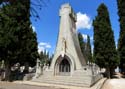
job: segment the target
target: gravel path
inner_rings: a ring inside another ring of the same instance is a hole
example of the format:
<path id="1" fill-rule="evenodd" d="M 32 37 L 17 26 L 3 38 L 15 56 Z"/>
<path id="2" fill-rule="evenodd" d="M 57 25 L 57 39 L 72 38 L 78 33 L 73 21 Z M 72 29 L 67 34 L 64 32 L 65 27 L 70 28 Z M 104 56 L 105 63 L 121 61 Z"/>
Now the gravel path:
<path id="1" fill-rule="evenodd" d="M 42 87 L 37 86 L 33 86 L 29 85 L 19 84 L 6 82 L 0 82 L 0 89 L 58 89 L 56 88 L 52 87 L 48 87 L 40 86 Z"/>

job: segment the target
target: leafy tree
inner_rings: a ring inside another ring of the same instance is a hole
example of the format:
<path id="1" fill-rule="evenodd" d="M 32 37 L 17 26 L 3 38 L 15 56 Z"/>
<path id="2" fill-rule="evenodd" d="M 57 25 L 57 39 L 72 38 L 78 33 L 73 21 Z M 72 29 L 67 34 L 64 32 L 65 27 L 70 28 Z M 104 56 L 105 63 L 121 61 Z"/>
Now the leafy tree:
<path id="1" fill-rule="evenodd" d="M 120 61 L 120 66 L 121 72 L 125 72 L 125 0 L 117 0 L 118 10 L 119 19 L 120 25 L 120 35 L 118 43 L 118 49 Z"/>
<path id="2" fill-rule="evenodd" d="M 52 54 L 49 59 L 49 67 L 51 64 L 52 60 L 54 56 L 54 54 Z"/>
<path id="3" fill-rule="evenodd" d="M 86 51 L 85 47 L 86 49 L 86 43 L 84 41 L 83 37 L 81 33 L 78 33 L 78 37 L 80 46 L 82 53 L 85 58 L 86 61 L 88 61 L 87 58 Z"/>
<path id="4" fill-rule="evenodd" d="M 30 16 L 31 16 L 35 17 L 35 21 L 36 20 L 40 18 L 37 11 L 35 10 L 39 8 L 40 9 L 42 9 L 42 7 L 46 7 L 48 5 L 46 3 L 50 0 L 35 0 L 33 3 L 32 0 L 25 0 L 22 2 L 26 2 L 23 4 L 26 4 L 28 2 L 30 5 Z M 7 3 L 12 4 L 18 1 L 19 2 L 23 1 L 21 0 L 0 0 L 0 5 L 5 4 L 9 4 Z M 29 9 L 29 8 L 28 7 L 28 9 Z"/>
<path id="5" fill-rule="evenodd" d="M 98 65 L 102 68 L 106 68 L 106 73 L 108 78 L 110 78 L 110 75 L 112 75 L 114 69 L 118 64 L 119 62 L 116 49 L 115 45 L 113 32 L 111 26 L 111 25 L 109 17 L 109 13 L 107 8 L 103 3 L 98 7 L 97 11 L 98 13 L 94 21 L 93 20 L 94 32 L 94 56 L 96 64 Z"/>
<path id="6" fill-rule="evenodd" d="M 18 53 L 17 50 L 17 45 L 18 39 L 16 38 L 19 38 L 15 35 L 16 31 L 15 29 L 18 27 L 14 27 L 18 24 L 14 24 L 18 22 L 13 18 L 12 17 L 12 7 L 9 5 L 5 5 L 7 6 L 3 6 L 1 9 L 0 14 L 0 21 L 1 19 L 0 24 L 0 59 L 4 60 L 5 62 L 5 71 L 7 75 L 6 76 L 6 80 L 10 79 L 9 78 L 11 65 L 15 62 L 17 53 Z"/>
<path id="7" fill-rule="evenodd" d="M 5 75 L 6 73 L 5 79 L 9 81 L 10 71 L 11 66 L 18 62 L 23 65 L 26 63 L 31 64 L 31 66 L 34 66 L 37 58 L 38 57 L 37 48 L 37 44 L 36 33 L 34 32 L 33 31 L 30 25 L 31 25 L 30 20 L 30 0 L 23 0 L 25 1 L 19 0 L 14 0 L 14 3 L 13 0 L 9 0 L 11 1 L 5 4 L 1 4 L 4 6 L 0 7 L 1 12 L 0 10 L 0 59 L 4 60 L 5 64 Z"/>
<path id="8" fill-rule="evenodd" d="M 49 56 L 49 52 L 46 52 L 46 49 L 43 53 L 43 51 L 40 52 L 39 57 L 39 58 L 41 62 L 42 67 L 45 65 L 49 64 L 49 60 L 50 60 Z"/>
<path id="9" fill-rule="evenodd" d="M 87 60 L 90 62 L 88 63 L 92 63 L 92 54 L 91 50 L 90 37 L 88 35 L 87 38 L 86 48 L 86 52 Z"/>
<path id="10" fill-rule="evenodd" d="M 91 37 L 87 36 L 87 43 L 85 42 L 84 41 L 83 37 L 81 33 L 78 33 L 78 37 L 80 46 L 82 53 L 85 58 L 85 60 L 88 62 L 86 63 L 91 62 L 92 62 L 92 56 L 91 49 L 90 38 Z"/>

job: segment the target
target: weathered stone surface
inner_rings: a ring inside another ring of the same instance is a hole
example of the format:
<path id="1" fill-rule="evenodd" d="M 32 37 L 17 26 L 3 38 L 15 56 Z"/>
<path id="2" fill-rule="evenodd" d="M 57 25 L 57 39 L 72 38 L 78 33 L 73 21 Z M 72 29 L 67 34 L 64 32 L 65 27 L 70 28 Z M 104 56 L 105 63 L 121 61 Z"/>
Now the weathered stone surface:
<path id="1" fill-rule="evenodd" d="M 83 65 L 87 65 L 86 64 L 85 60 L 81 52 L 81 49 L 80 48 L 77 34 L 75 22 L 76 22 L 76 15 L 73 11 L 73 10 L 69 4 L 65 4 L 61 6 L 60 13 L 60 27 L 59 34 L 58 38 L 57 45 L 53 60 L 52 61 L 51 67 L 50 67 L 53 71 L 57 60 L 60 56 L 61 54 L 61 56 L 65 55 L 69 57 L 71 61 L 72 66 L 72 70 L 71 71 L 75 70 L 76 69 L 81 69 Z"/>

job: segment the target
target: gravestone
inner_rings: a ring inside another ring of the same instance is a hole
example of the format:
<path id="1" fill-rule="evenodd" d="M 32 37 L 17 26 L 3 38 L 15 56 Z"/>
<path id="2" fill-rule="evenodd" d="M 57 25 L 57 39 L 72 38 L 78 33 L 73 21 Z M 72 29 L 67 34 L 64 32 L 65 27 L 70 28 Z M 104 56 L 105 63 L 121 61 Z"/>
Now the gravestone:
<path id="1" fill-rule="evenodd" d="M 55 52 L 54 56 L 52 60 L 52 62 L 49 69 L 46 70 L 45 68 L 43 71 L 43 75 L 42 75 L 38 78 L 33 80 L 33 81 L 47 83 L 59 84 L 66 85 L 80 86 L 84 86 L 89 87 L 98 81 L 101 77 L 97 69 L 98 69 L 97 66 L 88 66 L 81 51 L 78 39 L 78 37 L 76 29 L 76 22 L 77 20 L 76 15 L 71 7 L 67 2 L 66 4 L 62 5 L 59 13 L 60 17 L 60 25 L 58 38 Z"/>
<path id="2" fill-rule="evenodd" d="M 39 59 L 37 59 L 36 70 L 35 76 L 33 77 L 34 79 L 37 78 L 42 74 L 41 63 Z"/>

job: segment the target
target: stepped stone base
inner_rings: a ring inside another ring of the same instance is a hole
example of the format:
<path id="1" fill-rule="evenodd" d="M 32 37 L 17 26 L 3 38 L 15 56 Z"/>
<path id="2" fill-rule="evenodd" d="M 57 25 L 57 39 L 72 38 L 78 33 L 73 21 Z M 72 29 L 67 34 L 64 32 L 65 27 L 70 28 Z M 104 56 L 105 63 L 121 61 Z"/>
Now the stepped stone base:
<path id="1" fill-rule="evenodd" d="M 71 74 L 73 75 L 67 76 L 63 76 L 59 75 L 61 76 L 58 75 L 54 76 L 52 71 L 48 70 L 50 71 L 44 71 L 43 74 L 44 75 L 42 75 L 38 78 L 32 80 L 32 81 L 37 82 L 45 83 L 54 84 L 64 85 L 73 86 L 88 87 L 92 86 L 92 85 L 98 81 L 98 80 L 102 78 L 102 76 L 98 73 L 99 74 L 94 74 L 94 73 L 93 71 L 93 75 L 91 69 L 87 68 L 86 70 L 82 69 L 83 70 L 76 70 Z"/>

